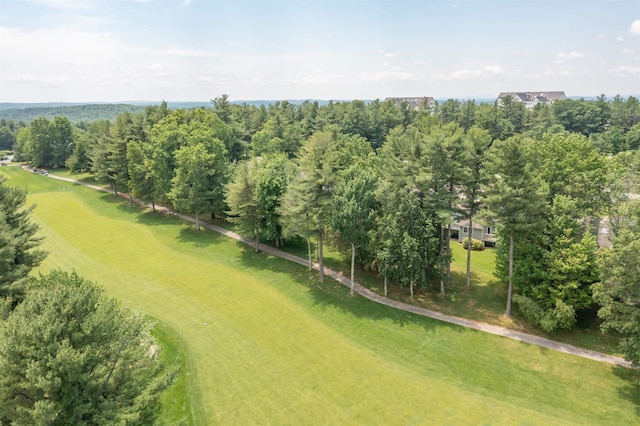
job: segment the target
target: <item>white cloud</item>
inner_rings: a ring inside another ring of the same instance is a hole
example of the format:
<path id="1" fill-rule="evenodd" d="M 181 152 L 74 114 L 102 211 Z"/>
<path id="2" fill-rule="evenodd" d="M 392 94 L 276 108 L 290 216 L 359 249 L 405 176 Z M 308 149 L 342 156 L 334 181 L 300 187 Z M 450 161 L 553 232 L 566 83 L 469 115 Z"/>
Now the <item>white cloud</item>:
<path id="1" fill-rule="evenodd" d="M 396 56 L 395 53 L 387 51 L 384 49 L 379 49 L 378 52 L 379 55 L 385 58 L 393 58 Z"/>
<path id="2" fill-rule="evenodd" d="M 427 62 L 426 62 L 422 60 L 416 60 L 415 59 L 414 64 L 419 65 L 427 65 Z"/>
<path id="3" fill-rule="evenodd" d="M 608 71 L 617 75 L 621 75 L 625 76 L 632 75 L 639 75 L 640 73 L 640 66 L 621 66 L 615 69 L 611 69 Z"/>
<path id="4" fill-rule="evenodd" d="M 111 33 L 67 28 L 44 28 L 32 31 L 15 28 L 0 27 L 0 51 L 3 57 L 11 57 L 12 61 L 3 61 L 0 80 L 0 90 L 6 98 L 16 98 L 26 90 L 34 96 L 55 99 L 66 99 L 72 93 L 83 93 L 82 97 L 106 100 L 148 98 L 146 94 L 156 91 L 155 87 L 175 87 L 175 91 L 166 93 L 179 93 L 178 86 L 190 87 L 196 84 L 198 71 L 205 70 L 227 76 L 239 76 L 240 72 L 233 73 L 225 63 L 238 63 L 232 58 L 228 61 L 218 60 L 218 52 L 203 49 L 174 46 L 155 48 L 124 44 Z M 284 59 L 276 58 L 281 64 Z"/>
<path id="5" fill-rule="evenodd" d="M 306 85 L 323 85 L 332 83 L 338 81 L 341 77 L 338 73 L 327 73 L 321 70 L 318 71 L 308 74 L 299 79 L 294 82 L 298 83 L 302 83 Z"/>
<path id="6" fill-rule="evenodd" d="M 410 72 L 404 71 L 400 67 L 395 67 L 390 70 L 387 70 L 374 73 L 362 73 L 358 76 L 361 81 L 370 82 L 397 81 L 405 81 L 416 80 L 417 78 L 415 74 Z"/>
<path id="7" fill-rule="evenodd" d="M 631 25 L 629 30 L 630 34 L 635 35 L 640 35 L 640 20 L 635 20 Z"/>
<path id="8" fill-rule="evenodd" d="M 136 3 L 150 3 L 156 1 L 163 1 L 161 0 L 130 0 Z M 185 7 L 190 5 L 191 4 L 191 0 L 176 0 L 179 1 L 181 6 Z M 54 1 L 58 1 L 56 0 L 51 0 Z M 50 0 L 46 0 L 44 1 L 48 1 Z M 78 0 L 76 1 L 80 1 L 82 0 Z"/>
<path id="9" fill-rule="evenodd" d="M 635 53 L 635 50 L 634 49 L 624 48 L 623 50 L 622 48 L 622 53 L 625 54 L 631 54 Z"/>
<path id="10" fill-rule="evenodd" d="M 576 59 L 581 58 L 585 55 L 583 53 L 574 51 L 571 51 L 567 53 L 563 52 L 559 52 L 557 55 L 557 58 L 562 60 L 563 59 Z"/>
<path id="11" fill-rule="evenodd" d="M 31 32 L 27 32 L 20 29 L 0 27 L 0 49 L 6 57 L 10 57 L 16 66 L 23 66 L 27 69 L 35 64 L 41 64 L 36 69 L 41 68 L 44 63 L 48 68 L 57 64 L 98 63 L 109 62 L 120 48 L 118 41 L 110 33 L 90 32 L 68 29 L 41 29 Z"/>
<path id="12" fill-rule="evenodd" d="M 441 80 L 469 80 L 490 78 L 503 75 L 506 73 L 502 66 L 494 65 L 490 65 L 475 69 L 465 69 L 446 74 L 439 74 L 434 77 Z"/>
<path id="13" fill-rule="evenodd" d="M 623 42 L 625 41 L 624 37 L 620 36 L 618 36 L 617 38 L 616 36 L 616 41 L 619 42 Z"/>
<path id="14" fill-rule="evenodd" d="M 559 76 L 564 77 L 572 75 L 571 71 L 567 69 L 561 69 L 557 71 L 548 70 L 543 73 L 544 78 L 545 77 L 557 77 Z"/>
<path id="15" fill-rule="evenodd" d="M 156 52 L 160 55 L 180 56 L 185 57 L 201 57 L 199 58 L 208 57 L 216 57 L 217 53 L 216 52 L 199 49 L 188 49 L 173 47 L 166 49 L 162 49 Z"/>
<path id="16" fill-rule="evenodd" d="M 55 9 L 72 10 L 81 10 L 92 9 L 94 6 L 92 1 L 88 0 L 29 0 L 32 2 L 37 4 L 41 4 Z"/>
<path id="17" fill-rule="evenodd" d="M 58 85 L 62 83 L 64 84 L 73 82 L 71 78 L 60 76 L 48 76 L 44 77 L 40 76 L 36 76 L 32 74 L 25 74 L 18 76 L 0 76 L 0 82 L 5 83 L 38 83 L 48 85 Z"/>

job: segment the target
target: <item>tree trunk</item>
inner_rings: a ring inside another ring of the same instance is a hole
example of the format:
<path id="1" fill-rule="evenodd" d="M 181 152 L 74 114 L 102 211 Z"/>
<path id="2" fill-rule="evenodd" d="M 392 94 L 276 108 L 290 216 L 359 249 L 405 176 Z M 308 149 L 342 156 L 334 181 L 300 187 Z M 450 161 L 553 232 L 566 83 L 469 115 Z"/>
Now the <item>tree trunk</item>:
<path id="1" fill-rule="evenodd" d="M 259 238 L 259 230 L 257 226 L 254 228 L 255 242 L 255 251 L 256 253 L 259 252 L 259 247 L 260 243 Z"/>
<path id="2" fill-rule="evenodd" d="M 388 280 L 386 271 L 386 267 L 385 266 L 384 281 L 384 295 L 387 296 L 388 292 L 388 288 L 387 284 Z"/>
<path id="3" fill-rule="evenodd" d="M 442 268 L 443 259 L 445 251 L 444 242 L 444 227 L 440 226 L 441 230 L 440 235 L 440 269 L 440 293 L 443 297 L 445 294 L 445 274 Z"/>
<path id="4" fill-rule="evenodd" d="M 350 295 L 354 295 L 355 284 L 354 277 L 355 257 L 355 243 L 351 241 L 351 288 Z"/>
<path id="5" fill-rule="evenodd" d="M 469 235 L 467 251 L 466 268 L 466 287 L 469 288 L 471 284 L 470 279 L 470 267 L 471 257 L 472 241 L 471 234 L 472 236 L 472 231 L 471 231 Z M 472 226 L 473 224 L 472 217 L 470 217 L 469 220 L 469 229 L 472 230 Z"/>
<path id="6" fill-rule="evenodd" d="M 129 196 L 129 204 L 133 204 L 133 198 L 131 192 L 131 191 L 130 189 L 128 194 Z"/>
<path id="7" fill-rule="evenodd" d="M 152 211 L 154 212 L 156 211 L 155 202 L 153 199 L 151 203 L 152 205 Z"/>
<path id="8" fill-rule="evenodd" d="M 414 281 L 412 277 L 410 280 L 410 297 L 413 301 L 414 291 Z"/>
<path id="9" fill-rule="evenodd" d="M 445 245 L 447 257 L 446 258 L 446 269 L 447 273 L 446 278 L 447 276 L 446 283 L 447 287 L 450 288 L 451 286 L 451 249 L 450 244 L 451 226 L 449 223 L 447 226 L 447 231 L 445 237 Z"/>
<path id="10" fill-rule="evenodd" d="M 307 237 L 308 248 L 309 266 L 309 270 L 312 270 L 312 264 L 313 266 L 312 260 L 311 245 L 310 241 L 310 237 Z"/>
<path id="11" fill-rule="evenodd" d="M 323 283 L 324 281 L 324 276 L 323 255 L 323 245 L 322 241 L 323 231 L 322 229 L 319 229 L 318 234 L 318 254 L 319 262 L 320 282 Z"/>
<path id="12" fill-rule="evenodd" d="M 513 274 L 514 247 L 513 234 L 513 230 L 510 231 L 509 260 L 509 268 L 508 291 L 507 304 L 505 316 L 511 319 L 511 304 L 512 300 L 513 284 L 512 280 Z"/>
<path id="13" fill-rule="evenodd" d="M 199 219 L 199 214 L 197 211 L 195 215 L 196 223 L 196 231 L 199 231 L 200 230 Z"/>

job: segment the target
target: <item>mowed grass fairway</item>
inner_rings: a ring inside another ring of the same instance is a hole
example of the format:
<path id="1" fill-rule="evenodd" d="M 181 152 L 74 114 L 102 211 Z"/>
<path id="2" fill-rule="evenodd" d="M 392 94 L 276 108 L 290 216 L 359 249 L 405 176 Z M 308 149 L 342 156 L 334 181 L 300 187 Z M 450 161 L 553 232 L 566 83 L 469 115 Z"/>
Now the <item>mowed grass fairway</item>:
<path id="1" fill-rule="evenodd" d="M 581 424 L 640 424 L 638 378 L 629 371 L 393 310 L 358 297 L 349 297 L 347 289 L 330 280 L 320 286 L 316 273 L 286 261 L 253 252 L 252 248 L 210 232 L 197 232 L 179 219 L 144 211 L 115 196 L 11 168 L 4 168 L 10 183 L 29 187 L 29 202 L 38 204 L 32 216 L 41 226 L 45 247 L 50 253 L 41 270 L 55 268 L 72 269 L 104 286 L 114 297 L 160 321 L 163 334 L 174 333 L 186 355 L 186 386 L 195 424 Z M 180 419 L 187 424 L 190 416 Z"/>

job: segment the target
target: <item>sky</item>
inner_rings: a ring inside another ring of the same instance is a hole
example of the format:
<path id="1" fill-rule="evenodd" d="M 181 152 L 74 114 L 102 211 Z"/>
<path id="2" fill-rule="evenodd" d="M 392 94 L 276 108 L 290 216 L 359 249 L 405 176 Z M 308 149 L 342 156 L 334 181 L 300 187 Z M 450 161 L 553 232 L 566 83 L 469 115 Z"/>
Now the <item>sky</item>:
<path id="1" fill-rule="evenodd" d="M 444 98 L 494 98 L 502 91 L 564 91 L 567 96 L 640 95 L 640 0 L 317 0 L 0 0 L 0 102 L 59 102 L 206 101 L 227 93 L 231 100 L 329 99 L 342 100 L 413 96 Z"/>

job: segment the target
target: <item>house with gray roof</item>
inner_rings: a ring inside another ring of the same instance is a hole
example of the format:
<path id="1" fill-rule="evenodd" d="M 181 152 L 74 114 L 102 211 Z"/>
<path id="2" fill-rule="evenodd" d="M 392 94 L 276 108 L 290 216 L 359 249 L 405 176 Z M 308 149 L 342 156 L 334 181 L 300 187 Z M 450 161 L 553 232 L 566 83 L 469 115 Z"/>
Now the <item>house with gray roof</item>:
<path id="1" fill-rule="evenodd" d="M 528 110 L 533 110 L 536 104 L 546 104 L 550 105 L 557 100 L 567 99 L 564 91 L 542 91 L 540 92 L 500 92 L 496 101 L 498 105 L 502 104 L 504 98 L 509 96 L 516 102 L 522 102 Z"/>
<path id="2" fill-rule="evenodd" d="M 469 220 L 465 219 L 452 224 L 450 228 L 451 238 L 456 239 L 460 243 L 471 234 L 471 238 L 482 241 L 485 246 L 493 247 L 496 243 L 496 228 L 491 226 L 486 226 L 480 223 L 473 222 L 472 229 L 469 226 Z"/>

